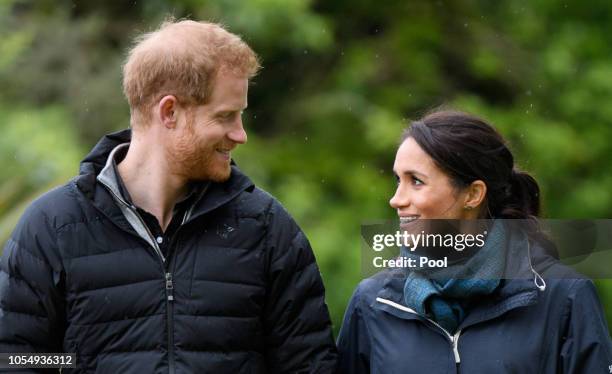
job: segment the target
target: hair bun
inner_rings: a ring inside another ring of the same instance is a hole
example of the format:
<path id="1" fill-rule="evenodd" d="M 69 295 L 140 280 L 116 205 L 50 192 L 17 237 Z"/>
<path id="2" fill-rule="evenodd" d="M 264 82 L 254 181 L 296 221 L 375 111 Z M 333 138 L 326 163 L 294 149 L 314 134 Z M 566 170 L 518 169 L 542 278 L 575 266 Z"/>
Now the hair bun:
<path id="1" fill-rule="evenodd" d="M 526 172 L 513 168 L 511 172 L 510 181 L 510 194 L 508 204 L 502 212 L 502 217 L 513 218 L 528 218 L 531 216 L 539 216 L 540 212 L 539 186 L 534 178 Z"/>

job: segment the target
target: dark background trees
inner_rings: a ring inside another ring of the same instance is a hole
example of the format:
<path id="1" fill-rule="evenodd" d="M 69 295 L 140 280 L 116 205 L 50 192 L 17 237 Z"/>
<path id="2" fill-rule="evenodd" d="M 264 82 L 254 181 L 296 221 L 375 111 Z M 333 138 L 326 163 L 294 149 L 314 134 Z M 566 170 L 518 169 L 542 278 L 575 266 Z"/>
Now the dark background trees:
<path id="1" fill-rule="evenodd" d="M 36 196 L 76 174 L 78 162 L 103 133 L 128 126 L 129 110 L 121 92 L 121 64 L 135 34 L 153 29 L 168 15 L 221 22 L 240 35 L 262 56 L 264 68 L 252 84 L 245 120 L 250 142 L 235 153 L 237 163 L 255 182 L 278 197 L 305 230 L 314 247 L 327 288 L 328 302 L 337 329 L 349 297 L 360 276 L 360 223 L 366 220 L 392 218 L 394 213 L 387 203 L 394 189 L 391 166 L 399 135 L 408 122 L 442 103 L 483 116 L 495 124 L 509 140 L 521 167 L 532 172 L 541 184 L 546 218 L 612 218 L 612 144 L 612 3 L 605 1 L 497 1 L 459 0 L 437 1 L 319 1 L 297 0 L 211 1 L 189 0 L 163 1 L 36 1 L 0 0 L 0 243 L 5 241 L 24 207 Z M 612 321 L 612 283 L 598 281 L 600 292 Z"/>

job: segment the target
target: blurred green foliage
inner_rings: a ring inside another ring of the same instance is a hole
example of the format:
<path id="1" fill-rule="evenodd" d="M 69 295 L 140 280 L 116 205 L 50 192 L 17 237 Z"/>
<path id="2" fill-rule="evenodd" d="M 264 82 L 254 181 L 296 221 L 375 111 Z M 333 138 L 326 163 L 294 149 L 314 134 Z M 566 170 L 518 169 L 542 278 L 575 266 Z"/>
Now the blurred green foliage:
<path id="1" fill-rule="evenodd" d="M 522 167 L 534 173 L 543 190 L 545 216 L 560 218 L 612 218 L 612 174 L 609 170 L 612 146 L 612 3 L 600 0 L 584 2 L 578 0 L 529 2 L 472 0 L 379 2 L 362 0 L 344 1 L 274 0 L 233 1 L 174 0 L 89 2 L 60 0 L 0 0 L 0 243 L 4 242 L 22 211 L 33 198 L 77 173 L 78 162 L 103 133 L 129 126 L 129 110 L 121 92 L 121 64 L 134 36 L 157 26 L 168 15 L 221 22 L 243 37 L 262 56 L 264 69 L 253 83 L 245 119 L 250 143 L 236 151 L 236 161 L 255 182 L 279 198 L 305 230 L 314 247 L 327 288 L 327 298 L 337 332 L 350 294 L 360 278 L 360 222 L 395 216 L 387 204 L 395 186 L 391 168 L 398 137 L 410 120 L 443 103 L 483 116 L 495 124 L 509 140 Z M 612 322 L 612 281 L 599 281 L 600 294 Z"/>

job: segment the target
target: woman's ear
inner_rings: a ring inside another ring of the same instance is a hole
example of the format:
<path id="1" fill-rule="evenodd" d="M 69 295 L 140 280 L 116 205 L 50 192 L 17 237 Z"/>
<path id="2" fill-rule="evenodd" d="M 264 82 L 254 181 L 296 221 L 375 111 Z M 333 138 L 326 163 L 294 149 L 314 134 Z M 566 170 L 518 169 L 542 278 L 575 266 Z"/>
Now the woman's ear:
<path id="1" fill-rule="evenodd" d="M 474 210 L 479 209 L 481 205 L 485 199 L 487 190 L 486 184 L 481 180 L 476 180 L 471 183 L 467 188 L 467 192 L 464 203 L 464 209 L 469 210 Z"/>

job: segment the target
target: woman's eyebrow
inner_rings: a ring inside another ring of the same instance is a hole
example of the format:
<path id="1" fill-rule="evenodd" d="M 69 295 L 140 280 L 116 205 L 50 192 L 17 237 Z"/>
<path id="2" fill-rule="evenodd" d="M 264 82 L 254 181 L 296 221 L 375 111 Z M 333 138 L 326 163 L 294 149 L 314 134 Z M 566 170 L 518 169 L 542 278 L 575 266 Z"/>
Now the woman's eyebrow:
<path id="1" fill-rule="evenodd" d="M 418 171 L 410 169 L 403 172 L 403 174 L 407 175 L 410 174 L 415 175 L 419 177 L 422 177 L 427 178 L 427 175 Z"/>

